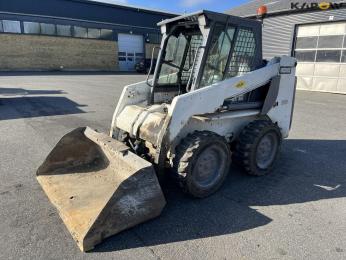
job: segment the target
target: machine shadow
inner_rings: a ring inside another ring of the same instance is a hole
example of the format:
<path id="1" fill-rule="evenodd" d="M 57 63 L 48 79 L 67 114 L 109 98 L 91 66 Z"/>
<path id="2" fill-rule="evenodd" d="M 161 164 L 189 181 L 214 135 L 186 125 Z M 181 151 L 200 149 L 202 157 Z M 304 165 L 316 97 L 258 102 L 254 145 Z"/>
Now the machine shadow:
<path id="1" fill-rule="evenodd" d="M 0 87 L 0 95 L 2 95 L 6 97 L 8 96 L 23 95 L 46 95 L 63 94 L 67 94 L 61 90 L 29 90 L 21 88 L 6 88 Z"/>
<path id="2" fill-rule="evenodd" d="M 79 107 L 85 107 L 85 105 L 81 105 L 65 97 L 47 96 L 22 96 L 24 97 L 5 98 L 0 100 L 0 120 L 8 120 L 24 118 L 28 118 L 50 116 L 62 115 L 75 114 L 86 113 Z"/>
<path id="3" fill-rule="evenodd" d="M 114 251 L 156 245 L 231 234 L 256 228 L 270 223 L 272 219 L 260 213 L 251 207 L 259 206 L 284 205 L 336 198 L 346 197 L 346 162 L 344 158 L 346 150 L 346 140 L 288 140 L 283 142 L 281 154 L 275 169 L 270 175 L 262 177 L 254 177 L 248 176 L 235 166 L 232 167 L 230 175 L 222 189 L 214 195 L 203 200 L 193 199 L 183 195 L 180 190 L 170 183 L 164 184 L 163 188 L 167 201 L 167 206 L 160 217 L 109 238 L 97 247 L 93 252 L 101 252 Z"/>

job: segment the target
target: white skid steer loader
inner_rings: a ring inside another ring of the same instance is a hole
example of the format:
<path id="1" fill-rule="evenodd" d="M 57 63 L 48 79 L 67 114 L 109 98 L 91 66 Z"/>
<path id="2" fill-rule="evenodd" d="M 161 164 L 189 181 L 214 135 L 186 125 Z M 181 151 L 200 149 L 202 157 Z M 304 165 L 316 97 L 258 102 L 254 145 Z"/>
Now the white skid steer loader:
<path id="1" fill-rule="evenodd" d="M 295 90 L 295 73 L 296 59 L 289 57 L 274 58 L 268 62 L 262 61 L 261 22 L 207 11 L 202 11 L 160 22 L 162 41 L 154 74 L 152 79 L 125 87 L 115 110 L 109 136 L 86 127 L 76 129 L 62 138 L 37 171 L 37 178 L 50 200 L 54 204 L 73 237 L 83 251 L 90 250 L 105 238 L 150 219 L 159 216 L 166 202 L 158 181 L 164 174 L 173 176 L 186 193 L 199 198 L 208 196 L 218 190 L 227 176 L 232 158 L 243 167 L 246 172 L 252 175 L 266 175 L 272 168 L 279 150 L 282 139 L 288 136 L 292 118 Z"/>

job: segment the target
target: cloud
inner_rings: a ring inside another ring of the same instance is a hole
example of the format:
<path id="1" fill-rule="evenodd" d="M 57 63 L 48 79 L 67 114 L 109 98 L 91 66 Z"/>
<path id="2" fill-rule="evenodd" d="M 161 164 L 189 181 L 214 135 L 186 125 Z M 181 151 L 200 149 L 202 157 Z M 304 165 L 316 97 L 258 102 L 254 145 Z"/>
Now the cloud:
<path id="1" fill-rule="evenodd" d="M 211 3 L 213 1 L 211 0 L 182 0 L 181 2 L 181 6 L 186 7 L 192 7 L 203 4 Z"/>

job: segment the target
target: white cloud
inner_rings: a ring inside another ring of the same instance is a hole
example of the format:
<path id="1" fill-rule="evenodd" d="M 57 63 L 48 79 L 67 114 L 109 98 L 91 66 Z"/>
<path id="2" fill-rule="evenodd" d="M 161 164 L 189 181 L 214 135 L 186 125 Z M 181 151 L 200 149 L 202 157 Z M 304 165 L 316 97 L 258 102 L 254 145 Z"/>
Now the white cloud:
<path id="1" fill-rule="evenodd" d="M 213 1 L 211 0 L 182 0 L 181 2 L 181 6 L 186 7 L 193 7 L 197 5 L 210 3 Z"/>

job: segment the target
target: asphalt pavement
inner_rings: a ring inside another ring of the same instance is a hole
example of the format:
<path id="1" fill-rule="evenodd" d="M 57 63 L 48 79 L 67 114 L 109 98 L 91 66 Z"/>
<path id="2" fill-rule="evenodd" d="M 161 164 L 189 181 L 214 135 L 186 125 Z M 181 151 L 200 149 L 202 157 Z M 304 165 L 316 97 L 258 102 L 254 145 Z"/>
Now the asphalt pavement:
<path id="1" fill-rule="evenodd" d="M 0 76 L 0 259 L 288 259 L 346 259 L 346 95 L 299 91 L 297 93 L 292 129 L 289 139 L 284 141 L 280 158 L 273 173 L 264 177 L 249 177 L 236 167 L 232 167 L 229 176 L 221 190 L 215 195 L 203 200 L 192 199 L 183 195 L 175 185 L 167 184 L 164 189 L 168 204 L 160 217 L 112 237 L 88 253 L 81 253 L 35 178 L 35 171 L 60 138 L 69 131 L 80 126 L 88 126 L 108 133 L 113 112 L 123 86 L 146 79 L 143 75 L 119 74 L 81 75 L 70 73 L 65 74 L 10 74 Z"/>

